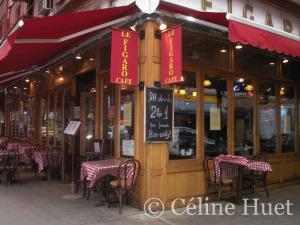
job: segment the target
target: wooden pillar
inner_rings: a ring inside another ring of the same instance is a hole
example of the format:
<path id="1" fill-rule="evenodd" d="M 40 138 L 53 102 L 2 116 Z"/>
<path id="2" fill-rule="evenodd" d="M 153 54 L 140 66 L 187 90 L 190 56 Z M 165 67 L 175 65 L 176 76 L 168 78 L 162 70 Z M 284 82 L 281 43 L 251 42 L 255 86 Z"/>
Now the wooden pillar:
<path id="1" fill-rule="evenodd" d="M 141 207 L 149 198 L 154 197 L 161 199 L 164 202 L 166 202 L 166 168 L 168 156 L 168 144 L 164 143 L 144 143 L 144 125 L 145 121 L 144 114 L 144 108 L 145 104 L 144 99 L 144 91 L 140 91 L 136 88 L 135 103 L 135 124 L 135 157 L 141 164 L 141 171 L 139 179 L 139 202 Z M 160 80 L 160 40 L 155 38 L 155 32 L 158 27 L 157 23 L 150 21 L 146 21 L 141 30 L 145 31 L 145 39 L 140 40 L 139 59 L 139 79 L 144 82 L 146 87 L 152 87 L 154 81 Z"/>
<path id="2" fill-rule="evenodd" d="M 96 54 L 96 89 L 95 108 L 95 138 L 98 139 L 102 139 L 103 137 L 103 124 L 102 126 L 103 120 L 103 76 L 100 75 L 100 53 L 100 49 L 97 49 Z"/>

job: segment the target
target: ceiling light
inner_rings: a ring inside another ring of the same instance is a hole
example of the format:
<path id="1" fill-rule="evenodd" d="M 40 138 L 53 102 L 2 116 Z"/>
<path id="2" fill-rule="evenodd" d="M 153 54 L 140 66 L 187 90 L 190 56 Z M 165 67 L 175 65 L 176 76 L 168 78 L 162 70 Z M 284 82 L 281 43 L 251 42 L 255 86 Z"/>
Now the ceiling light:
<path id="1" fill-rule="evenodd" d="M 166 29 L 167 29 L 167 25 L 161 20 L 160 19 L 160 24 L 159 29 L 162 31 Z"/>
<path id="2" fill-rule="evenodd" d="M 77 60 L 81 60 L 82 58 L 79 52 L 75 57 Z"/>
<path id="3" fill-rule="evenodd" d="M 51 72 L 49 68 L 48 68 L 44 71 L 48 74 L 52 73 Z"/>
<path id="4" fill-rule="evenodd" d="M 211 81 L 209 80 L 204 80 L 204 86 L 207 87 L 211 86 Z"/>
<path id="5" fill-rule="evenodd" d="M 186 94 L 186 90 L 184 89 L 180 89 L 179 92 L 181 95 L 185 95 Z"/>
<path id="6" fill-rule="evenodd" d="M 222 53 L 226 53 L 227 51 L 228 50 L 224 47 L 219 51 Z"/>
<path id="7" fill-rule="evenodd" d="M 284 58 L 282 62 L 284 63 L 288 63 L 290 61 L 286 58 Z"/>
<path id="8" fill-rule="evenodd" d="M 22 88 L 25 90 L 27 90 L 27 87 Z"/>
<path id="9" fill-rule="evenodd" d="M 90 60 L 88 61 L 92 61 L 96 60 L 92 57 L 88 59 Z"/>
<path id="10" fill-rule="evenodd" d="M 197 92 L 193 92 L 192 95 L 194 97 L 196 97 L 197 96 Z"/>
<path id="11" fill-rule="evenodd" d="M 26 83 L 29 83 L 30 81 L 27 77 L 25 80 Z"/>
<path id="12" fill-rule="evenodd" d="M 239 78 L 238 81 L 240 83 L 244 82 L 244 78 Z"/>
<path id="13" fill-rule="evenodd" d="M 242 49 L 243 47 L 240 43 L 236 43 L 238 44 L 234 47 L 237 49 Z"/>
<path id="14" fill-rule="evenodd" d="M 271 66 L 275 66 L 275 62 L 270 62 L 269 65 Z"/>
<path id="15" fill-rule="evenodd" d="M 179 89 L 178 91 L 178 88 L 175 88 L 174 91 L 175 94 L 178 93 Z"/>
<path id="16" fill-rule="evenodd" d="M 96 88 L 91 88 L 90 91 L 91 93 L 95 93 L 96 92 Z"/>
<path id="17" fill-rule="evenodd" d="M 245 90 L 248 91 L 252 91 L 254 89 L 253 86 L 254 85 L 249 84 L 245 86 Z"/>
<path id="18" fill-rule="evenodd" d="M 14 89 L 17 89 L 17 86 L 14 86 Z"/>
<path id="19" fill-rule="evenodd" d="M 134 24 L 130 26 L 130 28 L 132 31 L 136 31 L 136 28 L 138 24 L 138 22 L 135 22 Z"/>

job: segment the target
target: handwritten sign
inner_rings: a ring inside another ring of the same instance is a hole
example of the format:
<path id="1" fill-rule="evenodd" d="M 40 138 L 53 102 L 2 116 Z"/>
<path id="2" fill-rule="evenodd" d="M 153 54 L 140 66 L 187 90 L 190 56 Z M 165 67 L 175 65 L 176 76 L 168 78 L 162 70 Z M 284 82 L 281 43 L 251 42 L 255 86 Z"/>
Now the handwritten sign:
<path id="1" fill-rule="evenodd" d="M 171 142 L 173 135 L 173 90 L 168 89 L 156 88 L 146 88 L 145 95 L 145 142 Z"/>
<path id="2" fill-rule="evenodd" d="M 70 121 L 66 128 L 65 127 L 64 134 L 72 135 L 75 135 L 77 132 L 81 124 L 81 122 L 79 121 Z"/>

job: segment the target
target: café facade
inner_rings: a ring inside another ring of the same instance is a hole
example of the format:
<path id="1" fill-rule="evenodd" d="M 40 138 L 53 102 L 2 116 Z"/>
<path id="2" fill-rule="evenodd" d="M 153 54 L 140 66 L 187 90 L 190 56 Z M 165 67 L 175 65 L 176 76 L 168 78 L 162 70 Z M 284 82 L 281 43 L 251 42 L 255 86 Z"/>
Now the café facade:
<path id="1" fill-rule="evenodd" d="M 268 186 L 274 188 L 299 182 L 300 172 L 299 134 L 300 108 L 300 7 L 284 7 L 277 1 L 214 0 L 188 1 L 170 0 L 149 4 L 142 1 L 126 1 L 116 0 L 110 5 L 105 1 L 94 1 L 79 8 L 77 12 L 56 15 L 48 17 L 25 19 L 19 21 L 0 46 L 0 80 L 4 105 L 1 114 L 4 126 L 1 135 L 31 138 L 33 142 L 61 148 L 64 153 L 63 179 L 68 182 L 72 161 L 71 155 L 75 156 L 93 150 L 93 139 L 104 139 L 105 154 L 115 157 L 134 157 L 142 164 L 138 182 L 138 203 L 141 207 L 145 201 L 152 197 L 160 198 L 168 207 L 177 197 L 188 198 L 213 194 L 208 191 L 203 164 L 203 158 L 226 154 L 250 157 L 260 152 L 268 155 L 273 172 L 268 175 Z M 64 129 L 71 120 L 81 121 L 80 129 L 75 137 L 64 134 Z"/>

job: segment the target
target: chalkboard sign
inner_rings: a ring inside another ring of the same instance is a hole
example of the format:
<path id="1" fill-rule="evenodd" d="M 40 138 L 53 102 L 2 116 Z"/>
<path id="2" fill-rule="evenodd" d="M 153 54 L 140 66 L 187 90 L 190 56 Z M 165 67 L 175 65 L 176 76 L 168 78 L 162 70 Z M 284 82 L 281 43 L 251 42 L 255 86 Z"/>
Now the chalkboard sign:
<path id="1" fill-rule="evenodd" d="M 145 95 L 145 142 L 171 142 L 173 133 L 173 90 L 168 89 L 156 88 L 146 88 Z"/>

